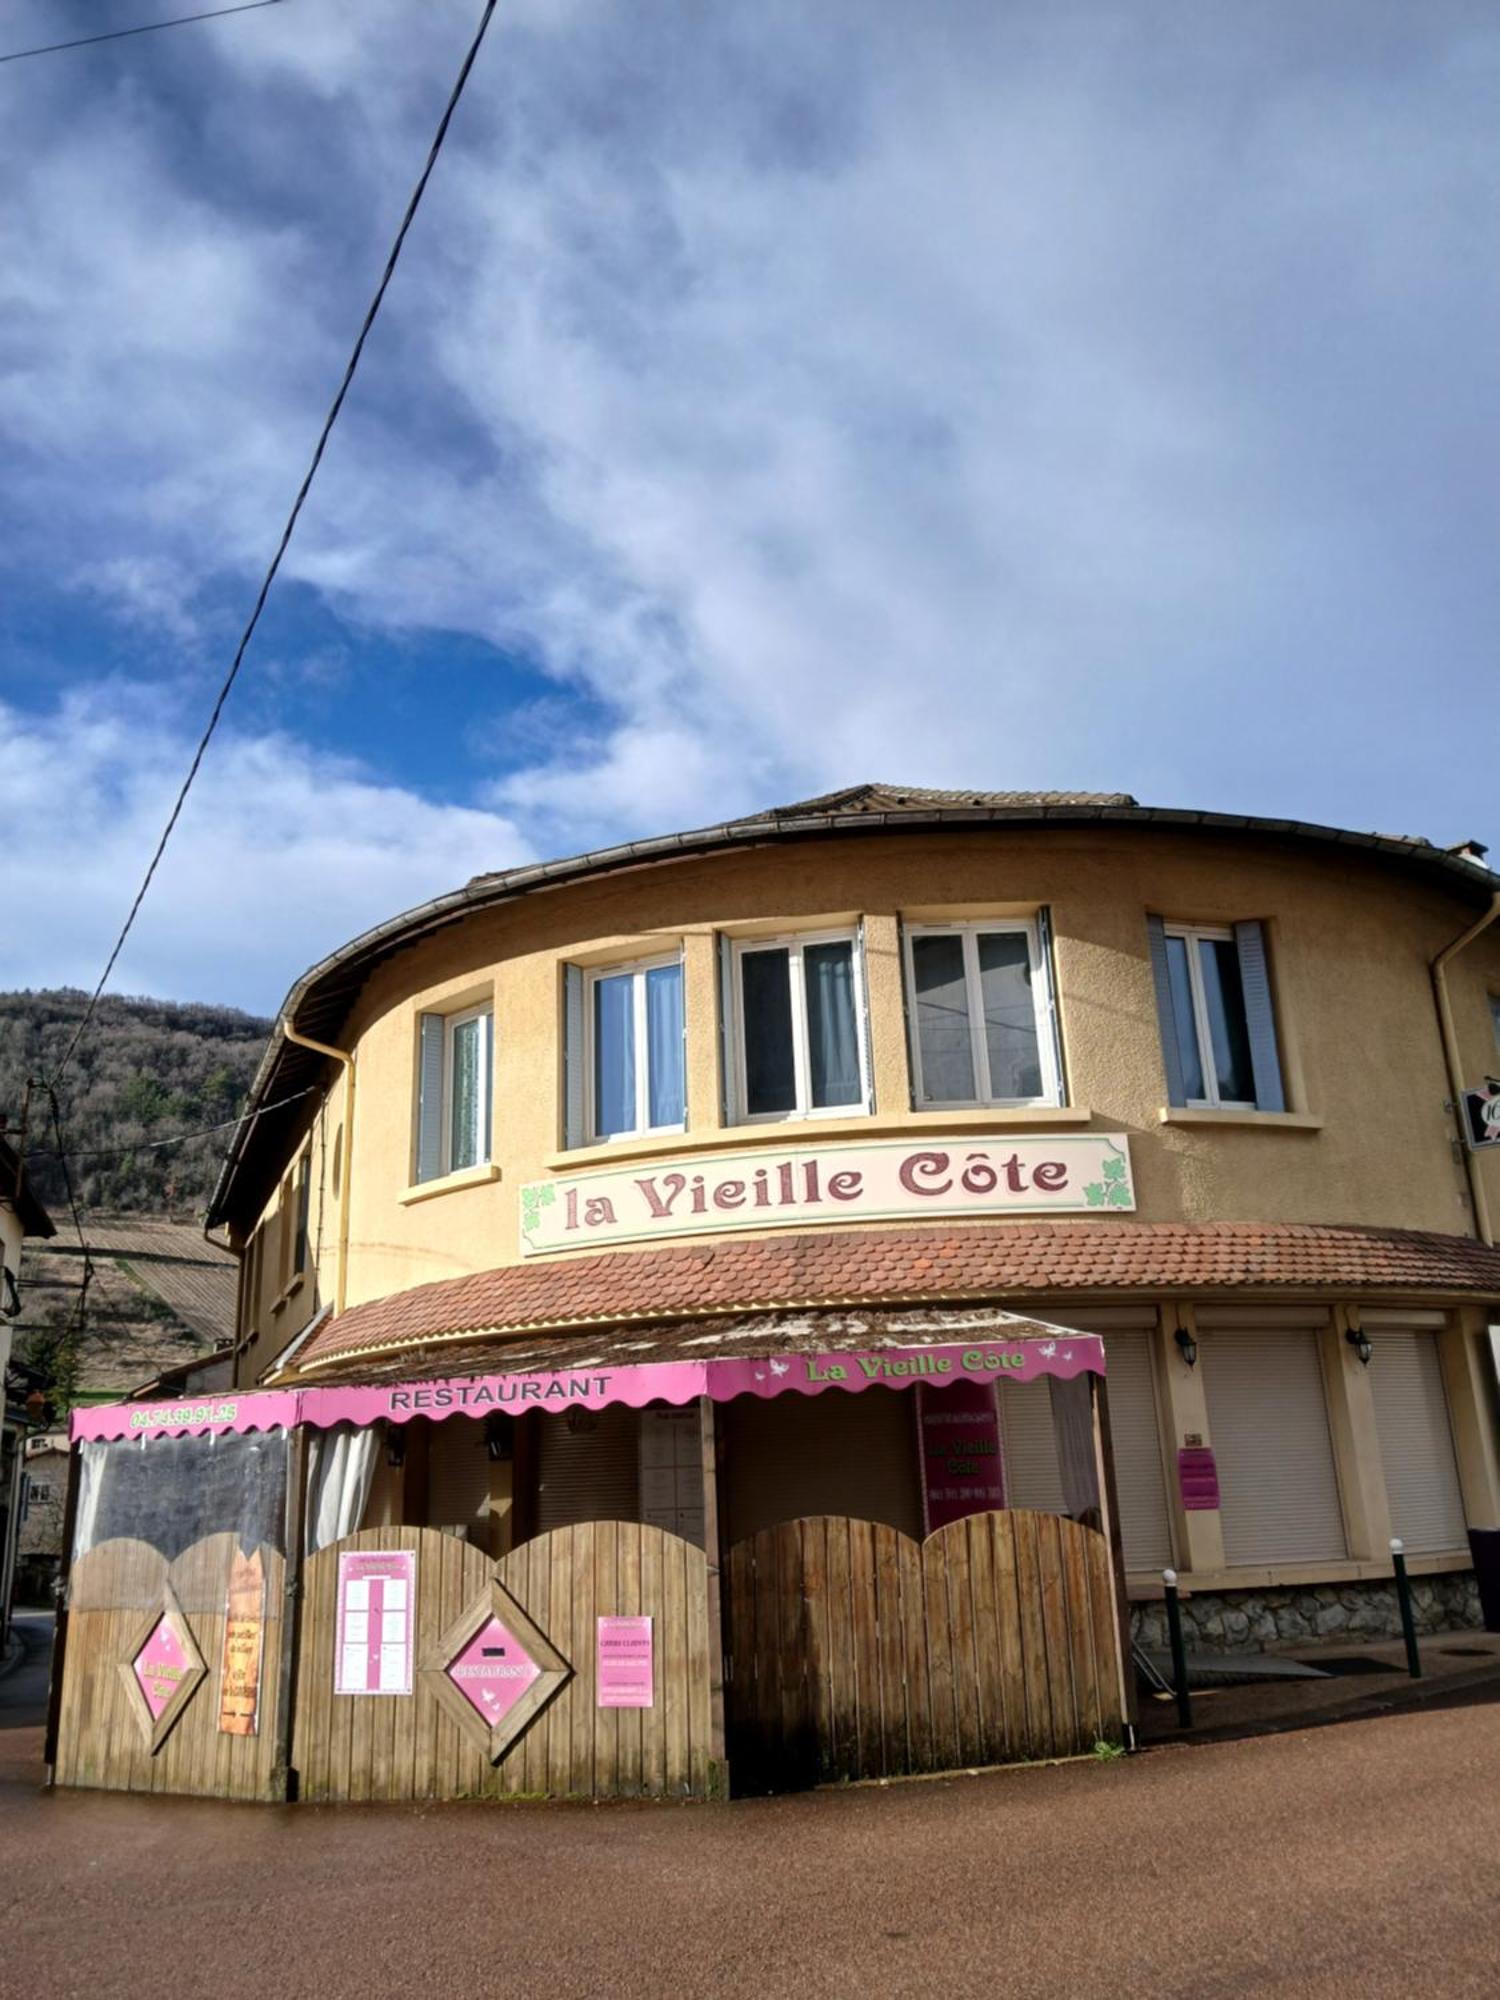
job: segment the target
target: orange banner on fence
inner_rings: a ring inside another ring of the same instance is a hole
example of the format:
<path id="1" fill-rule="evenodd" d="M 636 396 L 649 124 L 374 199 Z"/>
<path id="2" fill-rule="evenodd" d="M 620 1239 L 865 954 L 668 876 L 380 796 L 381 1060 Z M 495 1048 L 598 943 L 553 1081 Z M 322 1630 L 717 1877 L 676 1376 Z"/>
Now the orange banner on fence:
<path id="1" fill-rule="evenodd" d="M 265 1576 L 259 1549 L 249 1558 L 237 1550 L 231 1572 L 227 1599 L 218 1730 L 223 1733 L 254 1735 L 258 1730 L 258 1702 L 264 1643 L 265 1615 Z"/>

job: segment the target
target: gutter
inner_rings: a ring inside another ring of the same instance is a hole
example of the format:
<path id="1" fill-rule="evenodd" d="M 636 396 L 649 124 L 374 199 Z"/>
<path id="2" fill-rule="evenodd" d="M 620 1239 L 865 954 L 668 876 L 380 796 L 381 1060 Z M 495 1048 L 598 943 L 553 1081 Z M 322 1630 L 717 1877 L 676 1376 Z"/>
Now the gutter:
<path id="1" fill-rule="evenodd" d="M 1462 1130 L 1461 1107 L 1464 1087 L 1462 1066 L 1446 981 L 1447 964 L 1500 918 L 1500 890 L 1493 894 L 1487 911 L 1432 959 L 1431 972 L 1450 1091 L 1452 1107 L 1460 1122 L 1460 1135 L 1477 1235 L 1485 1246 L 1494 1246 L 1494 1231 L 1479 1158 Z"/>
<path id="2" fill-rule="evenodd" d="M 282 1015 L 278 1029 L 286 1041 L 343 1065 L 346 1082 L 346 1095 L 339 1195 L 339 1218 L 334 1308 L 335 1316 L 343 1313 L 346 1298 L 353 1149 L 356 1074 L 354 1053 L 315 1040 L 297 1032 L 289 1015 Z"/>

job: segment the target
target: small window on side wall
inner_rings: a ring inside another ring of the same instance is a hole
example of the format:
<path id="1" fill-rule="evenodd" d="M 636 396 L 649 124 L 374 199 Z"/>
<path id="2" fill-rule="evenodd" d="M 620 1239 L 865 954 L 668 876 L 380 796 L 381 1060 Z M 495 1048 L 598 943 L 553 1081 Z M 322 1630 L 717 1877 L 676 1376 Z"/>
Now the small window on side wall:
<path id="1" fill-rule="evenodd" d="M 862 1113 L 870 1108 L 861 944 L 857 934 L 845 934 L 729 941 L 729 997 L 734 1087 L 731 1114 L 734 1123 L 792 1119 L 845 1109 Z"/>
<path id="2" fill-rule="evenodd" d="M 493 1092 L 493 1017 L 491 1009 L 480 1006 L 446 1015 L 431 1013 L 421 1015 L 416 1163 L 416 1182 L 423 1182 L 489 1163 Z"/>
<path id="3" fill-rule="evenodd" d="M 1061 1068 L 1055 1037 L 1049 967 L 1039 924 L 1031 921 L 980 921 L 937 926 L 914 926 L 906 931 L 908 1003 L 912 1031 L 913 1087 L 917 1108 L 1061 1103 Z"/>
<path id="4" fill-rule="evenodd" d="M 1148 927 L 1170 1104 L 1176 1107 L 1284 1111 L 1286 1106 L 1262 923 L 1253 920 L 1226 927 L 1179 924 L 1151 916 Z"/>

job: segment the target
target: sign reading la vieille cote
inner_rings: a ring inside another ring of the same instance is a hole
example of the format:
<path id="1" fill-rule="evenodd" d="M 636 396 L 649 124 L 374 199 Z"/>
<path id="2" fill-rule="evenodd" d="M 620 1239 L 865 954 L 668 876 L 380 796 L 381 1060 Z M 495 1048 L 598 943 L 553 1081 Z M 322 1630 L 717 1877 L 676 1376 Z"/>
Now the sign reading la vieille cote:
<path id="1" fill-rule="evenodd" d="M 1135 1209 L 1127 1137 L 1089 1132 L 1030 1137 L 932 1138 L 804 1148 L 771 1149 L 672 1163 L 613 1168 L 524 1185 L 520 1192 L 521 1249 L 528 1256 L 650 1238 L 793 1224 L 1000 1213 L 1108 1213 Z"/>

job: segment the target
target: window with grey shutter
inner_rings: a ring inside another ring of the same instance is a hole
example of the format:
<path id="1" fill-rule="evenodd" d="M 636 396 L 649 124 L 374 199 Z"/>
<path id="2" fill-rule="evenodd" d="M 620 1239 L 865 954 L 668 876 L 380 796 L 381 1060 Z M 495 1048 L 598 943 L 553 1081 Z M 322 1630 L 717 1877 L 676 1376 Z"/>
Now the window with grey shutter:
<path id="1" fill-rule="evenodd" d="M 1244 1108 L 1281 1113 L 1286 1107 L 1262 923 L 1253 919 L 1228 928 L 1171 924 L 1152 914 L 1146 919 L 1169 1101 L 1173 1106 Z"/>
<path id="2" fill-rule="evenodd" d="M 1179 1029 L 1173 1002 L 1164 920 L 1159 916 L 1148 915 L 1147 924 L 1151 962 L 1156 995 L 1162 1051 L 1170 1105 L 1182 1107 L 1188 1102 L 1180 1050 Z"/>
<path id="3" fill-rule="evenodd" d="M 736 1063 L 734 1033 L 734 968 L 732 940 L 722 933 L 718 939 L 719 976 L 718 981 L 719 1036 L 721 1083 L 721 1110 L 723 1123 L 727 1126 L 737 1123 Z"/>
<path id="4" fill-rule="evenodd" d="M 1064 1066 L 1057 995 L 1056 967 L 1050 906 L 1041 906 L 1037 912 L 1038 950 L 1044 972 L 1038 997 L 1039 1033 L 1050 1045 L 1052 1073 L 1056 1081 L 1056 1102 L 1063 1106 L 1069 1102 Z"/>
<path id="5" fill-rule="evenodd" d="M 420 1018 L 418 1120 L 415 1179 L 419 1183 L 438 1178 L 444 1171 L 443 1119 L 445 1028 L 443 1017 L 437 1014 L 423 1014 Z"/>
<path id="6" fill-rule="evenodd" d="M 1282 1111 L 1286 1109 L 1262 923 L 1255 919 L 1236 923 L 1234 930 L 1253 1071 L 1256 1107 L 1265 1111 Z"/>
<path id="7" fill-rule="evenodd" d="M 564 1002 L 564 1054 L 565 1146 L 573 1149 L 586 1143 L 587 1103 L 587 1042 L 585 1016 L 585 982 L 582 968 L 570 964 L 565 969 Z"/>

